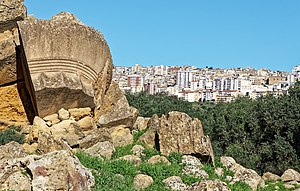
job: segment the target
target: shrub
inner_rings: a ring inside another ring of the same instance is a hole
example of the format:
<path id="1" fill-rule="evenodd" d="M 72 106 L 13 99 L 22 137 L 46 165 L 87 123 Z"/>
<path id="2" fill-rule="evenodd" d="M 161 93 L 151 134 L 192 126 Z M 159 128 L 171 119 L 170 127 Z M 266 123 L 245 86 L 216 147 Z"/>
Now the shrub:
<path id="1" fill-rule="evenodd" d="M 9 128 L 5 130 L 0 132 L 0 145 L 3 145 L 12 141 L 19 142 L 17 143 L 23 144 L 24 142 L 25 135 L 24 137 L 24 135 L 17 132 L 17 131 L 12 128 Z"/>

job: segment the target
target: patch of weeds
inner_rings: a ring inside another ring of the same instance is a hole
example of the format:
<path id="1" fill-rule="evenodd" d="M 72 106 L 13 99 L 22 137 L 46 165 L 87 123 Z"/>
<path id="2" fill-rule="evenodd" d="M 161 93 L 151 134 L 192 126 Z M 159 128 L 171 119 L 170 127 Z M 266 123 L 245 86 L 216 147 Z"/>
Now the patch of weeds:
<path id="1" fill-rule="evenodd" d="M 139 167 L 140 172 L 144 174 L 146 174 L 150 176 L 155 180 L 153 181 L 158 181 L 160 182 L 167 178 L 171 176 L 180 176 L 182 171 L 182 167 L 178 164 L 168 165 L 164 163 L 160 163 L 153 165 L 146 163 L 142 163 Z"/>
<path id="2" fill-rule="evenodd" d="M 230 184 L 228 184 L 228 186 L 232 191 L 252 191 L 251 187 L 245 183 L 240 181 L 236 182 L 232 185 Z"/>
<path id="3" fill-rule="evenodd" d="M 131 145 L 127 145 L 122 147 L 117 147 L 115 148 L 115 152 L 112 157 L 113 159 L 117 159 L 118 158 L 126 155 L 130 155 L 132 154 L 131 150 L 134 145 L 133 144 L 129 144 Z"/>
<path id="4" fill-rule="evenodd" d="M 202 169 L 206 171 L 205 172 L 209 175 L 209 179 L 211 180 L 218 179 L 218 177 L 215 172 L 214 169 L 214 167 L 208 164 L 204 164 Z"/>
<path id="5" fill-rule="evenodd" d="M 182 155 L 178 153 L 171 153 L 167 158 L 171 163 L 172 164 L 181 164 L 182 162 Z"/>
<path id="6" fill-rule="evenodd" d="M 136 143 L 141 136 L 145 133 L 147 129 L 143 129 L 145 130 L 138 131 L 138 132 L 134 134 L 134 143 Z"/>
<path id="7" fill-rule="evenodd" d="M 143 162 L 144 161 L 147 160 L 153 156 L 158 155 L 161 153 L 155 149 L 153 149 L 145 147 L 144 151 L 142 152 L 146 155 L 142 157 Z"/>
<path id="8" fill-rule="evenodd" d="M 24 135 L 19 133 L 16 130 L 9 128 L 5 130 L 0 132 L 0 145 L 3 145 L 12 141 L 19 142 L 17 143 L 23 144 L 24 142 L 25 137 Z"/>
<path id="9" fill-rule="evenodd" d="M 272 181 L 266 181 L 265 183 L 265 187 L 260 187 L 259 186 L 258 191 L 273 191 L 275 190 L 282 191 L 295 190 L 293 189 L 287 189 L 284 187 L 284 183 L 281 181 L 276 182 Z M 276 186 L 277 188 L 277 189 L 275 188 Z"/>
<path id="10" fill-rule="evenodd" d="M 183 182 L 184 183 L 188 185 L 192 185 L 194 183 L 198 182 L 202 180 L 200 177 L 193 176 L 191 175 L 187 175 L 183 174 L 182 176 L 181 174 L 181 178 Z"/>

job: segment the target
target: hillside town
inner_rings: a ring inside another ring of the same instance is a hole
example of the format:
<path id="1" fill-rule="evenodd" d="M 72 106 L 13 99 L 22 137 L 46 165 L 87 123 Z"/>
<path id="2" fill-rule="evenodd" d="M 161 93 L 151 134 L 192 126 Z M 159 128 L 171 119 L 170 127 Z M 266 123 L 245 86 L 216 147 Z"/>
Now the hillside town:
<path id="1" fill-rule="evenodd" d="M 142 66 L 136 63 L 133 67 L 115 66 L 113 72 L 113 80 L 118 83 L 119 87 L 125 92 L 132 93 L 145 92 L 151 94 L 163 93 L 172 96 L 176 96 L 190 102 L 203 102 L 207 101 L 216 102 L 229 102 L 241 96 L 247 96 L 254 99 L 270 94 L 276 96 L 286 94 L 290 86 L 292 86 L 300 77 L 300 65 L 293 67 L 292 72 L 274 71 L 264 68 L 257 70 L 253 68 L 227 68 L 227 69 L 207 67 L 199 68 L 192 66 L 166 66 L 162 65 L 158 66 Z"/>

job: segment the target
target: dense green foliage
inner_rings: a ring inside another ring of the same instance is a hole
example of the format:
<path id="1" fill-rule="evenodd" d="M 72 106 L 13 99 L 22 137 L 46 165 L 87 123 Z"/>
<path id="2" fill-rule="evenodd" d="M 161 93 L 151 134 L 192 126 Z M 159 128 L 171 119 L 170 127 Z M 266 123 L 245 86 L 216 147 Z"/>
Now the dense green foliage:
<path id="1" fill-rule="evenodd" d="M 24 135 L 18 132 L 18 128 L 13 126 L 5 130 L 1 131 L 0 132 L 0 145 L 3 145 L 12 141 L 13 141 L 17 142 L 21 144 L 24 143 L 24 137 L 25 139 Z"/>
<path id="2" fill-rule="evenodd" d="M 139 109 L 141 116 L 150 117 L 155 113 L 159 115 L 166 114 L 170 111 L 179 111 L 184 112 L 194 118 L 199 118 L 202 122 L 206 133 L 211 137 L 216 156 L 224 155 L 228 155 L 233 157 L 242 165 L 255 170 L 260 173 L 268 171 L 278 174 L 289 168 L 300 171 L 300 87 L 299 85 L 289 90 L 290 94 L 277 97 L 271 96 L 262 97 L 257 100 L 253 100 L 246 97 L 240 98 L 230 103 L 191 103 L 163 95 L 148 95 L 144 93 L 126 96 L 131 105 Z"/>

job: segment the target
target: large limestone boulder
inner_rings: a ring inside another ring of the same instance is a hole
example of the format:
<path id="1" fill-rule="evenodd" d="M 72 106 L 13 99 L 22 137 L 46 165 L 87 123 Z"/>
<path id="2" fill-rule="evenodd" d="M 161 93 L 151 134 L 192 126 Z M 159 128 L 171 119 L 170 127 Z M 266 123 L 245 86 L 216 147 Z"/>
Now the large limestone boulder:
<path id="1" fill-rule="evenodd" d="M 231 181 L 232 183 L 240 181 L 242 181 L 249 185 L 252 189 L 253 190 L 257 190 L 258 187 L 264 184 L 264 180 L 258 175 L 258 173 L 251 169 L 248 169 L 237 163 L 236 162 L 232 157 L 222 156 L 220 159 L 221 163 L 227 168 L 234 172 L 234 176 L 232 181 Z"/>
<path id="2" fill-rule="evenodd" d="M 48 133 L 40 131 L 39 131 L 38 135 L 38 139 L 37 152 L 40 154 L 44 154 L 55 151 L 62 150 L 71 150 L 71 148 L 67 143 L 60 138 L 53 137 L 53 136 Z"/>
<path id="3" fill-rule="evenodd" d="M 87 132 L 85 132 L 85 137 L 80 140 L 79 143 L 79 148 L 86 149 L 91 147 L 99 142 L 101 142 L 110 141 L 111 139 L 110 130 L 106 128 L 96 128 L 98 129 L 94 129 Z"/>
<path id="4" fill-rule="evenodd" d="M 133 136 L 130 131 L 131 130 L 122 125 L 119 126 L 115 127 L 114 126 L 111 130 L 111 135 L 110 133 L 112 144 L 116 147 L 125 146 L 133 143 Z"/>
<path id="5" fill-rule="evenodd" d="M 85 152 L 93 156 L 100 157 L 100 158 L 103 157 L 107 159 L 111 159 L 112 155 L 114 154 L 115 150 L 114 146 L 108 141 L 104 141 L 106 142 L 100 142 L 85 150 Z"/>
<path id="6" fill-rule="evenodd" d="M 33 177 L 32 182 L 32 186 L 33 190 L 41 191 L 46 190 L 86 190 L 90 190 L 94 185 L 94 179 L 91 171 L 82 166 L 79 160 L 69 151 L 64 150 L 62 151 L 57 151 L 47 154 L 43 156 L 32 156 L 33 160 L 29 163 L 27 167 L 31 172 Z"/>
<path id="7" fill-rule="evenodd" d="M 34 96 L 31 94 L 33 90 L 31 81 L 29 77 L 29 73 L 23 47 L 21 42 L 17 25 L 17 21 L 23 20 L 26 16 L 26 9 L 22 0 L 4 0 L 0 2 L 0 73 L 0 112 L 0 121 L 3 126 L 7 127 L 12 122 L 22 125 L 32 121 L 37 112 L 36 108 L 34 106 Z"/>
<path id="8" fill-rule="evenodd" d="M 103 104 L 99 109 L 95 110 L 95 119 L 98 126 L 103 127 L 111 127 L 120 125 L 124 125 L 128 127 L 133 127 L 133 125 L 138 115 L 138 110 L 130 106 L 129 105 L 125 96 L 118 86 L 119 85 L 114 82 L 112 82 L 108 90 L 105 95 L 103 102 Z"/>
<path id="9" fill-rule="evenodd" d="M 101 32 L 99 32 L 90 27 L 86 26 L 70 13 L 63 12 L 54 16 L 49 20 L 40 20 L 30 16 L 19 24 L 21 35 L 23 42 L 35 91 L 39 113 L 41 117 L 56 113 L 62 107 L 66 109 L 90 107 L 91 108 L 99 108 L 102 104 L 104 95 L 110 85 L 112 74 L 112 60 L 109 48 Z"/>
<path id="10" fill-rule="evenodd" d="M 300 182 L 300 173 L 292 169 L 288 169 L 282 174 L 281 179 L 285 182 L 292 181 L 296 181 Z"/>
<path id="11" fill-rule="evenodd" d="M 203 128 L 201 122 L 197 118 L 193 120 L 193 119 L 186 114 L 181 112 L 169 112 L 168 115 L 163 115 L 160 119 L 160 125 L 157 132 L 159 140 L 159 147 L 162 154 L 167 156 L 173 152 L 177 153 L 186 154 L 192 154 L 197 156 L 206 162 L 210 161 L 214 162 L 214 156 L 211 144 L 209 137 L 204 135 Z"/>
<path id="12" fill-rule="evenodd" d="M 47 190 L 51 191 L 60 190 L 71 190 L 75 191 L 79 190 L 83 190 L 87 191 L 92 189 L 94 185 L 94 179 L 92 175 L 91 171 L 82 166 L 79 161 L 71 152 L 66 150 L 62 150 L 49 153 L 45 155 L 31 155 L 13 158 L 9 159 L 5 163 L 0 163 L 0 190 L 29 190 L 42 191 Z"/>
<path id="13" fill-rule="evenodd" d="M 157 135 L 157 131 L 160 125 L 160 120 L 157 114 L 154 114 L 149 120 L 147 124 L 147 129 L 145 133 L 139 138 L 139 141 L 149 148 L 154 148 L 155 144 L 155 138 L 158 134 Z"/>

